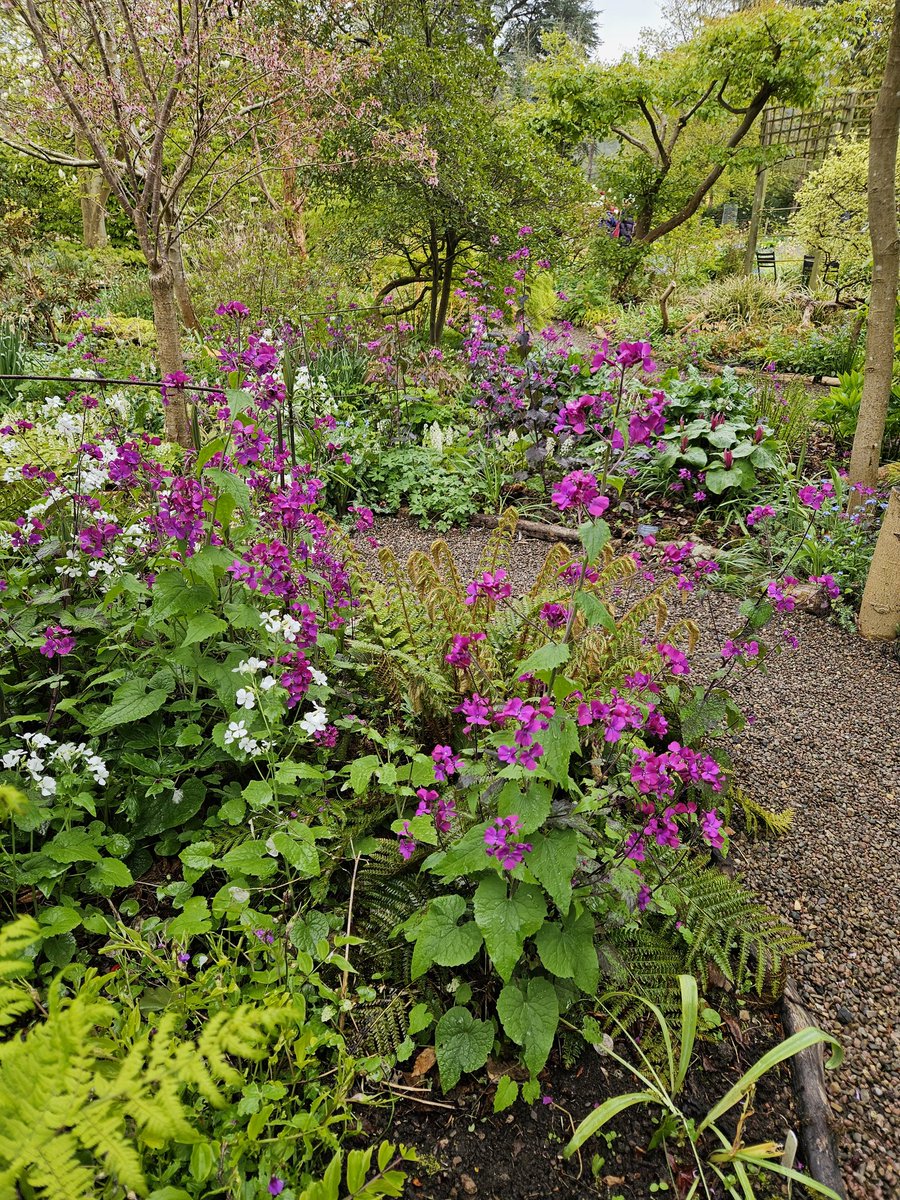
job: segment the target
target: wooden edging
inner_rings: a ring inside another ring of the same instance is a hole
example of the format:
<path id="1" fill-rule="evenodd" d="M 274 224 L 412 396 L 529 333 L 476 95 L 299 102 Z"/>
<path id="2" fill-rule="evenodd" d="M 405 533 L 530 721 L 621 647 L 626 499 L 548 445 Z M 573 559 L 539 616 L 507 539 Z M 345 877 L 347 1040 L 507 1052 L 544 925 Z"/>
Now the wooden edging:
<path id="1" fill-rule="evenodd" d="M 799 1140 L 808 1172 L 816 1181 L 829 1187 L 845 1200 L 846 1192 L 832 1130 L 831 1108 L 825 1085 L 823 1045 L 817 1043 L 791 1058 L 792 1089 L 801 1131 Z M 802 1002 L 794 978 L 787 976 L 780 1005 L 783 1030 L 787 1037 L 815 1024 Z M 713 847 L 710 859 L 729 877 L 734 878 L 737 869 L 732 859 Z"/>
<path id="2" fill-rule="evenodd" d="M 831 1111 L 825 1084 L 823 1046 L 819 1043 L 798 1053 L 791 1060 L 793 1090 L 801 1129 L 800 1142 L 807 1170 L 816 1181 L 827 1186 L 845 1199 L 846 1193 L 831 1126 Z M 789 1036 L 815 1024 L 801 1001 L 794 979 L 789 976 L 785 983 L 781 1010 L 784 1032 Z"/>
<path id="3" fill-rule="evenodd" d="M 828 386 L 837 386 L 840 382 L 838 378 L 833 376 L 819 376 L 800 373 L 774 373 L 765 371 L 764 367 L 755 368 L 728 364 L 736 376 L 757 376 L 763 374 L 779 382 L 785 383 L 797 380 L 813 384 L 818 383 Z M 720 374 L 726 369 L 724 365 L 707 361 L 701 363 L 702 369 Z"/>

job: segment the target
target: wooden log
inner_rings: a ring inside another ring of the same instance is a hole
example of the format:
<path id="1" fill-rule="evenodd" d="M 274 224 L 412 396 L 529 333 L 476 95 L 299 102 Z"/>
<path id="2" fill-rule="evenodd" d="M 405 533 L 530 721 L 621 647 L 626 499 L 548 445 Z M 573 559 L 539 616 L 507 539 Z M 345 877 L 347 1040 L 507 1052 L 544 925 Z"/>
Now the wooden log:
<path id="1" fill-rule="evenodd" d="M 537 539 L 553 542 L 561 541 L 574 544 L 578 544 L 580 540 L 577 531 L 562 525 L 539 522 L 521 518 L 517 521 L 516 528 L 517 532 Z M 475 514 L 472 518 L 472 523 L 486 526 L 494 529 L 499 523 L 499 517 L 486 514 Z"/>
<path id="2" fill-rule="evenodd" d="M 829 1187 L 842 1198 L 847 1198 L 830 1123 L 830 1107 L 824 1079 L 823 1050 L 822 1045 L 814 1045 L 791 1058 L 794 1097 L 801 1126 L 801 1143 L 808 1173 L 817 1181 Z M 788 976 L 782 1000 L 782 1022 L 786 1035 L 790 1036 L 814 1024 L 802 1002 L 793 979 Z"/>

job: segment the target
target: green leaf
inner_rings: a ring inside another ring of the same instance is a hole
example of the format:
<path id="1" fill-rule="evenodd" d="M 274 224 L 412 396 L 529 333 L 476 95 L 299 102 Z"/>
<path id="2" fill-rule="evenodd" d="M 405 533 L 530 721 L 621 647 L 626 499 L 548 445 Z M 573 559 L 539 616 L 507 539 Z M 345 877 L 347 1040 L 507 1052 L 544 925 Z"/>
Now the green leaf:
<path id="1" fill-rule="evenodd" d="M 525 884 L 517 885 L 510 895 L 510 886 L 505 876 L 494 874 L 485 877 L 477 887 L 473 903 L 475 921 L 484 938 L 485 946 L 502 980 L 507 981 L 522 955 L 525 939 L 540 929 L 546 917 L 547 911 L 545 898 L 539 888 Z"/>
<path id="2" fill-rule="evenodd" d="M 259 811 L 272 803 L 274 796 L 272 788 L 268 783 L 262 780 L 253 780 L 243 788 L 242 797 L 253 811 Z"/>
<path id="3" fill-rule="evenodd" d="M 42 935 L 46 937 L 52 937 L 67 933 L 82 925 L 82 917 L 78 910 L 66 906 L 58 905 L 41 910 L 39 918 Z"/>
<path id="4" fill-rule="evenodd" d="M 208 612 L 201 612 L 189 620 L 185 636 L 182 642 L 182 647 L 186 647 L 219 635 L 228 629 L 228 625 L 223 619 Z"/>
<path id="5" fill-rule="evenodd" d="M 589 626 L 600 626 L 615 634 L 617 628 L 615 620 L 606 605 L 599 600 L 593 593 L 582 590 L 577 593 L 575 600 L 575 606 L 584 616 Z"/>
<path id="6" fill-rule="evenodd" d="M 572 882 L 578 855 L 578 836 L 573 829 L 554 829 L 545 834 L 535 833 L 531 839 L 533 848 L 527 860 L 527 867 L 549 895 L 563 915 L 567 914 L 571 905 Z"/>
<path id="7" fill-rule="evenodd" d="M 126 864 L 117 859 L 111 858 L 103 858 L 87 873 L 86 880 L 91 889 L 102 895 L 110 895 L 115 889 L 130 886 L 134 881 L 131 873 Z"/>
<path id="8" fill-rule="evenodd" d="M 510 1038 L 523 1048 L 523 1060 L 533 1076 L 542 1070 L 551 1051 L 559 1020 L 559 1011 L 556 990 L 550 981 L 541 976 L 530 978 L 524 991 L 517 984 L 507 984 L 502 990 L 497 1002 L 497 1011 L 505 1031 Z"/>
<path id="9" fill-rule="evenodd" d="M 248 840 L 230 849 L 219 861 L 219 865 L 231 876 L 247 875 L 262 878 L 270 878 L 277 871 L 277 862 L 267 853 L 264 842 L 256 840 Z"/>
<path id="10" fill-rule="evenodd" d="M 296 839 L 284 830 L 273 833 L 267 844 L 275 849 L 292 869 L 291 873 L 294 877 L 303 879 L 317 877 L 320 872 L 318 853 L 314 844 L 311 840 Z"/>
<path id="11" fill-rule="evenodd" d="M 502 1075 L 498 1081 L 493 1103 L 493 1110 L 495 1114 L 503 1111 L 510 1107 L 518 1099 L 519 1084 L 508 1075 Z"/>
<path id="12" fill-rule="evenodd" d="M 606 521 L 601 518 L 581 524 L 578 529 L 578 534 L 587 557 L 588 562 L 591 566 L 596 562 L 604 547 L 611 537 L 611 530 Z"/>
<path id="13" fill-rule="evenodd" d="M 719 495 L 727 489 L 733 487 L 739 488 L 743 486 L 744 478 L 743 473 L 739 467 L 735 466 L 730 469 L 719 467 L 711 469 L 706 472 L 704 485 L 705 489 L 715 495 Z"/>
<path id="14" fill-rule="evenodd" d="M 594 919 L 590 912 L 584 911 L 578 916 L 572 910 L 562 923 L 546 922 L 536 936 L 535 941 L 541 961 L 545 968 L 556 976 L 573 980 L 587 995 L 595 995 L 599 981 L 599 965 L 594 940 Z"/>
<path id="15" fill-rule="evenodd" d="M 656 1097 L 649 1092 L 623 1094 L 607 1100 L 589 1114 L 578 1126 L 572 1138 L 563 1150 L 563 1156 L 568 1159 L 592 1136 L 617 1115 L 630 1107 L 640 1103 L 649 1104 L 656 1103 Z"/>
<path id="16" fill-rule="evenodd" d="M 532 779 L 524 789 L 518 781 L 510 781 L 505 784 L 497 798 L 497 806 L 498 816 L 518 815 L 521 820 L 520 831 L 521 835 L 528 835 L 541 826 L 550 814 L 552 798 L 551 788 L 546 784 Z"/>
<path id="17" fill-rule="evenodd" d="M 468 875 L 490 867 L 492 863 L 486 852 L 484 835 L 491 822 L 484 822 L 468 830 L 459 841 L 446 852 L 442 851 L 431 855 L 426 859 L 422 868 L 445 880 Z"/>
<path id="18" fill-rule="evenodd" d="M 813 1046 L 824 1043 L 831 1046 L 832 1054 L 825 1064 L 826 1069 L 836 1069 L 844 1058 L 842 1047 L 836 1039 L 824 1031 L 810 1026 L 796 1033 L 766 1053 L 742 1075 L 738 1081 L 706 1115 L 697 1127 L 698 1134 L 715 1122 L 723 1115 L 742 1100 L 762 1075 L 787 1059 Z"/>
<path id="19" fill-rule="evenodd" d="M 349 774 L 350 785 L 355 794 L 359 795 L 367 788 L 374 773 L 381 764 L 377 755 L 368 755 L 354 760 L 350 767 Z"/>
<path id="20" fill-rule="evenodd" d="M 416 938 L 411 967 L 411 978 L 416 979 L 435 963 L 442 966 L 458 966 L 468 962 L 477 954 L 482 944 L 482 935 L 474 921 L 468 920 L 461 925 L 457 923 L 468 908 L 465 899 L 457 894 L 433 898 L 429 903 L 426 913 L 419 926 Z"/>
<path id="21" fill-rule="evenodd" d="M 577 727 L 573 719 L 561 712 L 557 712 L 551 720 L 548 729 L 539 736 L 545 752 L 540 761 L 541 768 L 557 783 L 562 787 L 569 785 L 569 766 L 572 755 L 581 750 Z"/>
<path id="22" fill-rule="evenodd" d="M 445 1093 L 455 1087 L 463 1073 L 476 1071 L 485 1065 L 493 1045 L 494 1029 L 492 1023 L 475 1019 L 468 1009 L 457 1006 L 448 1010 L 438 1022 L 435 1033 L 435 1046 L 442 1087 Z"/>
<path id="23" fill-rule="evenodd" d="M 168 925 L 168 936 L 173 939 L 188 939 L 208 932 L 213 928 L 207 900 L 202 896 L 193 896 L 187 900 L 181 913 L 170 921 Z"/>
<path id="24" fill-rule="evenodd" d="M 103 733 L 121 724 L 132 724 L 158 711 L 166 701 L 168 694 L 166 690 L 159 688 L 147 690 L 148 679 L 131 679 L 117 688 L 113 695 L 113 701 L 90 726 L 93 734 Z"/>
<path id="25" fill-rule="evenodd" d="M 321 780 L 326 777 L 323 771 L 311 764 L 303 762 L 283 762 L 278 765 L 275 776 L 276 783 L 283 785 L 293 785 L 298 779 Z"/>
<path id="26" fill-rule="evenodd" d="M 732 446 L 738 438 L 738 433 L 734 425 L 726 423 L 719 426 L 714 430 L 707 434 L 707 440 L 713 446 L 719 449 L 726 449 Z"/>
<path id="27" fill-rule="evenodd" d="M 569 644 L 550 642 L 536 650 L 523 662 L 519 664 L 518 673 L 546 671 L 551 671 L 558 668 L 568 661 L 570 654 Z"/>
<path id="28" fill-rule="evenodd" d="M 98 862 L 101 856 L 97 847 L 88 833 L 82 829 L 72 829 L 59 833 L 43 847 L 43 852 L 56 863 Z"/>
<path id="29" fill-rule="evenodd" d="M 245 481 L 234 473 L 217 468 L 208 468 L 205 473 L 205 477 L 215 485 L 219 492 L 231 497 L 237 507 L 246 512 L 250 510 L 251 504 L 251 496 L 249 488 Z"/>

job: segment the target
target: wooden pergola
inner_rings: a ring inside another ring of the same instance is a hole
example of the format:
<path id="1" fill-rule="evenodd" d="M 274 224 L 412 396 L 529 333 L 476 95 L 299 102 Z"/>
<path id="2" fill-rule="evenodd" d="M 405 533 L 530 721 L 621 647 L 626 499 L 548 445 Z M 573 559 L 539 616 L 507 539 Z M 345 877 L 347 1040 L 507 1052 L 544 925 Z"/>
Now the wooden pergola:
<path id="1" fill-rule="evenodd" d="M 808 170 L 820 164 L 836 141 L 855 132 L 868 133 L 869 121 L 878 91 L 871 89 L 826 93 L 819 108 L 813 111 L 777 106 L 764 109 L 759 141 L 763 148 L 777 147 L 784 152 L 780 162 L 800 161 Z M 768 172 L 776 163 L 758 167 L 744 262 L 744 274 L 752 274 L 755 264 L 760 222 L 765 200 Z M 822 255 L 816 253 L 809 281 L 810 288 L 815 286 L 822 268 Z"/>

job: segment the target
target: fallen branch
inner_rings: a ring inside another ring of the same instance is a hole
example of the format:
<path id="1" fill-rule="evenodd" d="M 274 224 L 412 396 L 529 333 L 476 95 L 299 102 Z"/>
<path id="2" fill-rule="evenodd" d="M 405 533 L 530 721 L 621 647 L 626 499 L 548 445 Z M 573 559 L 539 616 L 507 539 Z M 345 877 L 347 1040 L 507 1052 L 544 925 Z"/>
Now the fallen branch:
<path id="1" fill-rule="evenodd" d="M 516 532 L 535 538 L 553 542 L 562 541 L 577 544 L 580 540 L 577 531 L 561 525 L 540 522 L 524 519 L 519 519 L 516 524 Z M 472 523 L 494 528 L 499 524 L 499 517 L 485 514 L 475 514 L 472 518 Z"/>

